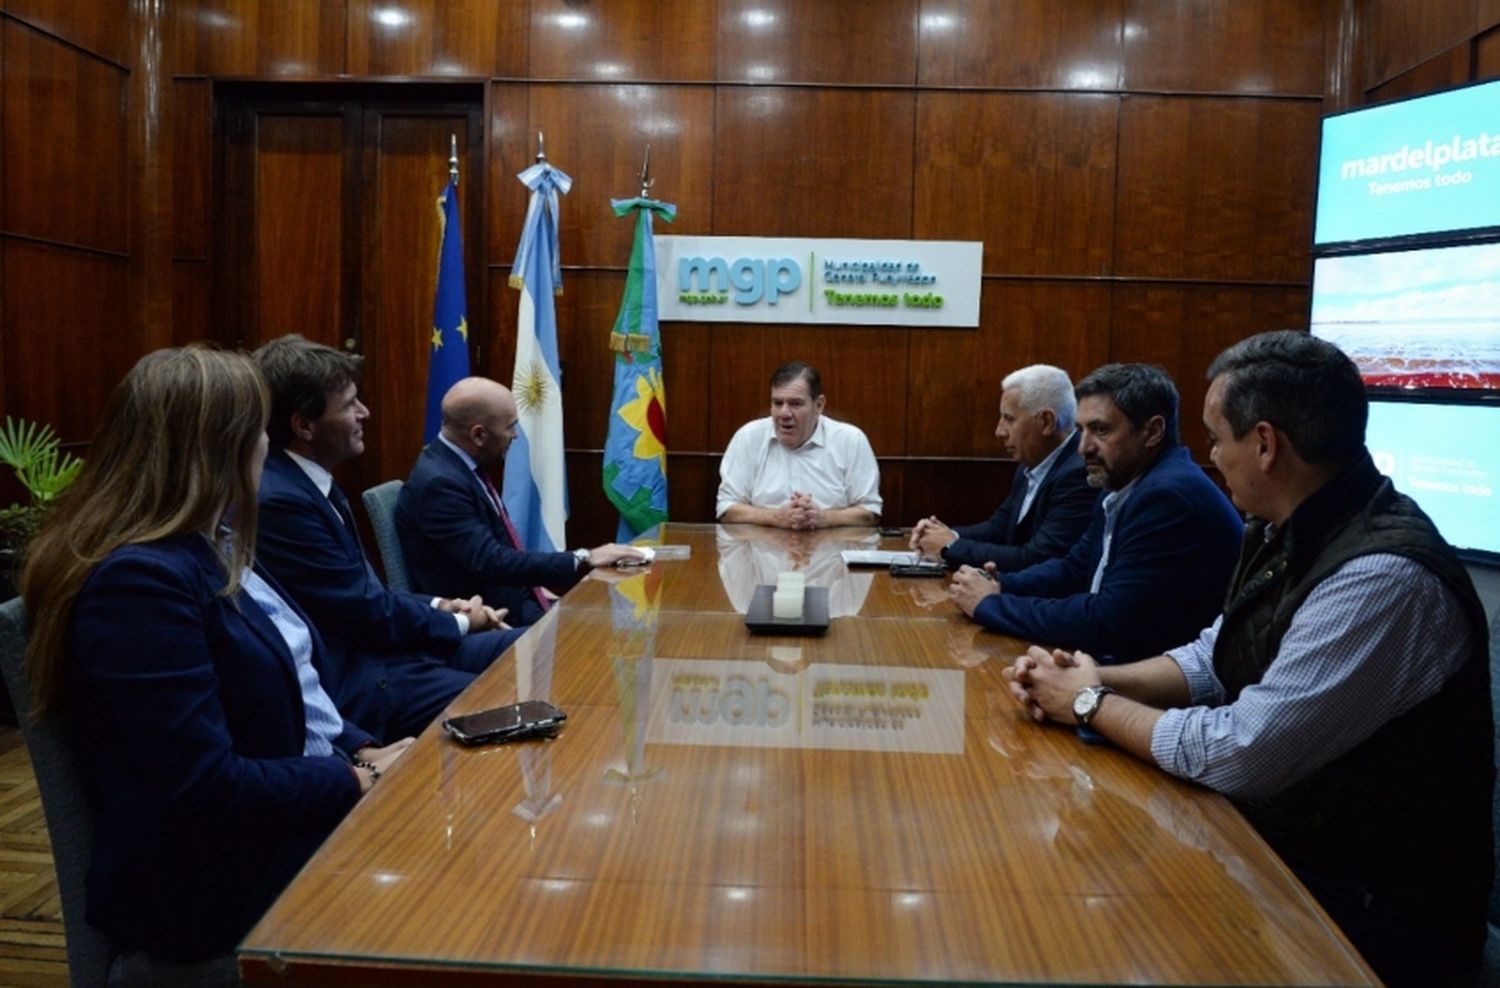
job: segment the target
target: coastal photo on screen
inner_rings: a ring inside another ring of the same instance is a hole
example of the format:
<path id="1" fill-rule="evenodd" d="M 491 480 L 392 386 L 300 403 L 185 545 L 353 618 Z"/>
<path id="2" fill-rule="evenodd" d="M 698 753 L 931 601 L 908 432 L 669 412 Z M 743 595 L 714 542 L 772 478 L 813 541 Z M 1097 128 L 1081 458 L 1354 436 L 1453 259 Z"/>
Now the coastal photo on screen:
<path id="1" fill-rule="evenodd" d="M 1355 362 L 1368 386 L 1385 388 L 1500 389 L 1500 242 L 1351 256 L 1323 257 L 1315 262 L 1310 324 L 1313 333 L 1340 346 Z"/>

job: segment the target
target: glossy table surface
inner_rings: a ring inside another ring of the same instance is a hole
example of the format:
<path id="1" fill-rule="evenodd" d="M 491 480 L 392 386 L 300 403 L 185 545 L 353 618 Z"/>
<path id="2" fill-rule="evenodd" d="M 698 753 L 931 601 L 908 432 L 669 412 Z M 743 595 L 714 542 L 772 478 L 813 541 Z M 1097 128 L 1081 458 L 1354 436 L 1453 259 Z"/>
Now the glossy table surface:
<path id="1" fill-rule="evenodd" d="M 1317 905 L 1229 804 L 1110 747 L 1083 745 L 1070 728 L 1033 725 L 1008 696 L 1000 670 L 1024 643 L 978 630 L 945 599 L 944 582 L 845 569 L 838 550 L 878 544 L 873 532 L 853 528 L 799 536 L 746 526 L 669 526 L 661 542 L 688 546 L 689 559 L 656 561 L 647 572 L 596 574 L 579 586 L 451 706 L 456 714 L 536 696 L 567 710 L 567 727 L 556 740 L 464 749 L 432 726 L 349 816 L 240 947 L 246 977 L 274 983 L 475 983 L 563 974 L 583 983 L 616 976 L 650 980 L 1041 983 L 1370 984 L 1374 977 Z M 825 636 L 802 638 L 750 635 L 742 614 L 755 587 L 794 567 L 830 590 L 831 624 Z"/>

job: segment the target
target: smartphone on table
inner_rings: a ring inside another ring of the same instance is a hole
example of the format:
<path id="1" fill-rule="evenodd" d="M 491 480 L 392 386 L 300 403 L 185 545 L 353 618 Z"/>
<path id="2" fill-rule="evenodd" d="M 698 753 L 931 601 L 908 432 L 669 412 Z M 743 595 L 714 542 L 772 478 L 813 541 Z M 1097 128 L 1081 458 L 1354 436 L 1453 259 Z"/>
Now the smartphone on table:
<path id="1" fill-rule="evenodd" d="M 566 719 L 566 713 L 551 703 L 541 700 L 528 700 L 518 703 L 448 718 L 443 721 L 442 727 L 459 742 L 472 745 L 513 741 L 542 736 L 555 736 Z"/>

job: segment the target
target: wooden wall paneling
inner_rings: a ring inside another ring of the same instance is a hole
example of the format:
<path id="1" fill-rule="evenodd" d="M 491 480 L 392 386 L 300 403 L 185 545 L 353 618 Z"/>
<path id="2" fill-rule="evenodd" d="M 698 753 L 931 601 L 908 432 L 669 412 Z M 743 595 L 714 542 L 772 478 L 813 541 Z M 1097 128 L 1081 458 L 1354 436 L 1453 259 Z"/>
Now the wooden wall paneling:
<path id="1" fill-rule="evenodd" d="M 1306 329 L 1310 295 L 1306 287 L 1226 287 L 1140 284 L 1114 287 L 1110 361 L 1159 363 L 1174 378 L 1181 396 L 1181 432 L 1198 462 L 1208 462 L 1208 446 L 1202 422 L 1202 402 L 1208 386 L 1204 376 L 1210 363 L 1221 351 L 1241 339 L 1267 330 Z"/>
<path id="2" fill-rule="evenodd" d="M 980 330 L 912 330 L 910 344 L 910 394 L 907 412 L 908 450 L 912 455 L 990 458 L 1001 455 L 994 434 L 1000 396 L 999 382 L 1009 372 L 1034 363 L 1048 363 L 1065 369 L 1074 380 L 1108 360 L 1111 332 L 1111 300 L 1109 284 L 985 279 L 983 287 Z"/>
<path id="3" fill-rule="evenodd" d="M 1487 31 L 1475 40 L 1474 63 L 1474 79 L 1485 80 L 1500 78 L 1500 28 Z"/>
<path id="4" fill-rule="evenodd" d="M 625 280 L 624 272 L 565 271 L 563 295 L 556 296 L 560 359 L 563 364 L 564 409 L 567 444 L 570 448 L 602 448 L 607 432 L 613 392 L 615 356 L 607 342 L 620 306 Z M 708 449 L 708 380 L 702 370 L 709 361 L 710 328 L 705 325 L 671 322 L 662 324 L 663 380 L 666 389 L 667 450 L 699 452 Z M 503 367 L 500 379 L 509 386 L 513 364 Z M 518 303 L 518 290 L 506 289 L 511 308 Z"/>
<path id="5" fill-rule="evenodd" d="M 4 8 L 8 14 L 62 40 L 124 67 L 133 66 L 130 26 L 135 15 L 130 0 L 7 0 Z"/>
<path id="6" fill-rule="evenodd" d="M 172 265 L 171 344 L 179 346 L 190 342 L 218 339 L 211 320 L 212 290 L 211 268 L 207 260 L 176 260 Z"/>
<path id="7" fill-rule="evenodd" d="M 1116 275 L 1238 280 L 1304 281 L 1309 275 L 1309 255 L 1321 108 L 1320 101 L 1126 96 L 1122 104 L 1114 270 Z"/>
<path id="8" fill-rule="evenodd" d="M 976 459 L 909 460 L 901 463 L 882 463 L 882 477 L 901 475 L 904 510 L 894 513 L 889 503 L 883 518 L 886 524 L 911 526 L 919 519 L 934 515 L 949 525 L 975 524 L 988 520 L 1009 493 L 1017 466 L 1015 461 L 1000 459 L 998 450 L 993 457 Z"/>
<path id="9" fill-rule="evenodd" d="M 173 198 L 171 180 L 171 89 L 165 55 L 170 16 L 164 4 L 134 4 L 128 21 L 133 51 L 127 90 L 127 111 L 129 175 L 129 240 L 132 257 L 131 286 L 131 310 L 142 348 L 154 349 L 169 345 L 172 339 L 172 224 Z"/>
<path id="10" fill-rule="evenodd" d="M 1424 61 L 1410 69 L 1386 80 L 1365 93 L 1365 103 L 1375 103 L 1428 93 L 1462 84 L 1470 80 L 1473 73 L 1473 56 L 1470 43 L 1466 41 Z"/>
<path id="11" fill-rule="evenodd" d="M 724 235 L 786 236 L 907 239 L 911 236 L 912 214 L 915 95 L 910 91 L 723 87 L 718 90 L 714 155 L 714 234 Z"/>
<path id="12" fill-rule="evenodd" d="M 298 76 L 337 75 L 345 72 L 346 0 L 178 0 L 173 5 L 172 53 L 169 61 L 175 73 L 221 76 Z"/>
<path id="13" fill-rule="evenodd" d="M 562 388 L 566 445 L 570 448 L 600 449 L 604 443 L 612 398 L 614 355 L 607 342 L 619 306 L 625 281 L 623 272 L 564 271 L 562 295 L 555 295 L 559 356 L 563 373 Z M 498 379 L 509 387 L 514 378 L 514 359 L 497 369 Z M 521 291 L 507 286 L 504 293 L 507 307 L 517 308 Z M 669 411 L 672 397 L 671 380 L 667 380 Z M 669 430 L 673 417 L 668 414 Z"/>
<path id="14" fill-rule="evenodd" d="M 563 264 L 626 268 L 634 235 L 634 221 L 614 215 L 610 199 L 636 197 L 640 188 L 639 176 L 646 146 L 651 145 L 652 196 L 677 205 L 677 219 L 668 225 L 657 217 L 653 227 L 660 234 L 706 234 L 712 230 L 713 92 L 708 86 L 620 86 L 536 84 L 530 87 L 530 129 L 544 131 L 549 160 L 573 179 L 572 191 L 561 200 L 560 237 Z M 524 204 L 528 192 L 512 175 L 499 177 L 503 191 Z M 500 258 L 511 260 L 520 231 L 519 219 Z"/>
<path id="15" fill-rule="evenodd" d="M 110 391 L 143 351 L 139 342 L 122 317 L 121 302 L 129 296 L 129 259 L 4 237 L 0 242 L 0 291 L 5 301 L 4 326 L 5 412 L 51 424 L 66 442 L 86 440 L 94 433 Z"/>
<path id="16" fill-rule="evenodd" d="M 243 328 L 243 346 L 250 347 L 290 331 L 317 341 L 340 347 L 358 316 L 344 296 L 345 247 L 357 243 L 354 230 L 349 229 L 343 205 L 347 179 L 344 159 L 345 115 L 335 108 L 316 113 L 262 112 L 254 118 L 251 250 L 239 256 L 251 265 L 247 296 L 238 300 L 251 319 Z"/>
<path id="17" fill-rule="evenodd" d="M 526 75 L 527 53 L 526 0 L 401 0 L 397 4 L 384 0 L 347 0 L 348 50 L 348 73 L 357 76 L 452 76 L 485 77 Z"/>
<path id="18" fill-rule="evenodd" d="M 921 239 L 978 240 L 985 242 L 984 270 L 991 273 L 1107 275 L 1112 263 L 1118 99 L 1110 95 L 930 92 L 918 95 L 917 116 L 914 236 Z"/>
<path id="19" fill-rule="evenodd" d="M 712 450 L 722 452 L 735 431 L 749 420 L 769 415 L 769 378 L 778 366 L 793 359 L 808 362 L 820 372 L 827 401 L 826 414 L 863 428 L 878 457 L 908 454 L 907 418 L 909 400 L 908 333 L 922 332 L 898 327 L 789 326 L 714 324 L 709 369 L 709 443 Z"/>
<path id="20" fill-rule="evenodd" d="M 590 547 L 615 541 L 619 518 L 618 514 L 605 495 L 602 485 L 602 457 L 598 452 L 573 450 L 566 454 L 567 485 L 569 492 L 569 515 L 566 528 L 566 543 L 569 548 Z"/>
<path id="21" fill-rule="evenodd" d="M 468 107 L 423 107 L 419 114 L 409 109 L 373 105 L 364 112 L 364 177 L 358 209 L 363 218 L 359 239 L 364 247 L 360 273 L 360 349 L 368 361 L 362 391 L 375 419 L 372 429 L 376 441 L 357 464 L 363 487 L 407 475 L 422 445 L 437 266 L 441 237 L 436 200 L 447 181 L 450 134 L 456 134 L 464 173 L 474 174 L 481 140 L 479 100 Z M 477 322 L 486 310 L 479 246 L 465 241 L 466 289 L 470 323 Z M 460 179 L 460 224 L 465 232 L 475 227 L 474 214 L 482 202 L 481 191 Z"/>
<path id="22" fill-rule="evenodd" d="M 916 509 L 907 499 L 907 478 L 912 472 L 927 468 L 926 463 L 911 463 L 898 458 L 887 458 L 878 462 L 880 477 L 880 494 L 882 499 L 881 518 L 883 524 L 899 524 L 899 520 L 910 517 Z"/>
<path id="23" fill-rule="evenodd" d="M 1201 92 L 1274 93 L 1322 96 L 1323 89 L 1324 11 L 1322 4 L 1301 0 L 1201 0 L 1163 3 L 1159 0 L 1126 0 L 1123 36 L 1123 87 L 1131 91 L 1152 90 Z"/>
<path id="24" fill-rule="evenodd" d="M 1015 0 L 1003 4 L 987 0 L 923 0 L 919 21 L 919 84 L 925 86 L 1052 88 L 1079 90 L 1116 89 L 1121 83 L 1122 0 L 1102 0 L 1088 4 L 1060 4 L 1045 0 Z"/>
<path id="25" fill-rule="evenodd" d="M 1324 111 L 1331 114 L 1354 106 L 1360 94 L 1363 81 L 1363 63 L 1358 41 L 1363 26 L 1359 12 L 1359 0 L 1324 0 L 1325 13 L 1324 56 Z"/>
<path id="26" fill-rule="evenodd" d="M 1500 0 L 1477 0 L 1475 28 L 1476 33 L 1481 33 L 1500 25 Z"/>
<path id="27" fill-rule="evenodd" d="M 213 155 L 213 111 L 211 86 L 207 80 L 195 78 L 173 79 L 168 90 L 167 104 L 170 114 L 172 222 L 171 251 L 174 259 L 207 260 L 211 250 L 211 220 L 209 208 Z"/>
<path id="28" fill-rule="evenodd" d="M 594 546 L 616 540 L 619 515 L 602 488 L 603 456 L 595 449 L 572 449 L 567 454 L 566 460 L 570 505 L 570 514 L 567 525 L 567 542 L 569 547 Z M 706 523 L 714 521 L 715 497 L 718 485 L 719 456 L 698 453 L 669 455 L 668 471 L 669 499 L 669 523 Z"/>
<path id="29" fill-rule="evenodd" d="M 476 374 L 487 376 L 509 387 L 514 375 L 518 310 L 518 293 L 508 285 L 512 258 L 506 258 L 503 265 L 491 265 L 487 270 L 487 291 L 488 317 L 480 334 L 471 334 L 471 343 L 475 342 L 476 335 L 482 335 L 478 365 L 472 368 Z M 569 272 L 564 272 L 565 282 L 563 299 L 567 297 Z M 565 431 L 567 426 L 567 407 L 565 401 Z"/>
<path id="30" fill-rule="evenodd" d="M 516 176 L 535 160 L 538 127 L 531 127 L 528 114 L 529 86 L 522 84 L 490 83 L 486 93 L 488 120 L 484 183 L 486 198 L 483 244 L 488 265 L 503 265 L 507 277 L 514 260 L 527 207 L 527 191 Z"/>
<path id="31" fill-rule="evenodd" d="M 718 0 L 718 78 L 723 81 L 909 85 L 917 81 L 917 36 L 918 0 L 866 0 L 855 7 L 816 0 Z"/>
<path id="32" fill-rule="evenodd" d="M 1364 6 L 1365 27 L 1360 36 L 1365 52 L 1363 89 L 1368 91 L 1467 40 L 1475 32 L 1475 1 L 1433 3 L 1428 0 L 1369 0 Z"/>
<path id="33" fill-rule="evenodd" d="M 719 468 L 722 457 L 714 454 L 674 454 L 668 453 L 669 519 L 681 522 L 711 522 L 715 520 L 716 497 L 719 484 Z"/>
<path id="34" fill-rule="evenodd" d="M 530 24 L 529 77 L 537 80 L 656 81 L 709 81 L 714 78 L 715 52 L 714 4 L 691 0 L 611 0 L 607 3 L 580 3 L 575 0 L 532 0 Z"/>
<path id="35" fill-rule="evenodd" d="M 0 226 L 5 232 L 122 253 L 129 249 L 128 207 L 129 173 L 127 110 L 128 71 L 93 57 L 10 19 L 3 20 L 6 77 L 0 112 L 0 148 L 7 191 Z"/>

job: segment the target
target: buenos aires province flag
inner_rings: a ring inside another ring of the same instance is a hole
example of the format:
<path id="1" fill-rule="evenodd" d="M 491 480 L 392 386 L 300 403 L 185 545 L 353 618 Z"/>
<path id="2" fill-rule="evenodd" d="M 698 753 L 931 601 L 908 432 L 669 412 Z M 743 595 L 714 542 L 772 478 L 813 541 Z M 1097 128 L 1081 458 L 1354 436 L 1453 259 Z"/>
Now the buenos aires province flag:
<path id="1" fill-rule="evenodd" d="M 660 215 L 666 223 L 675 219 L 676 205 L 639 197 L 611 202 L 617 216 L 637 215 L 622 305 L 608 342 L 615 355 L 614 389 L 604 450 L 603 487 L 620 514 L 617 540 L 624 542 L 667 520 L 668 506 L 666 472 L 666 406 L 659 325 L 652 215 Z"/>

